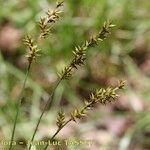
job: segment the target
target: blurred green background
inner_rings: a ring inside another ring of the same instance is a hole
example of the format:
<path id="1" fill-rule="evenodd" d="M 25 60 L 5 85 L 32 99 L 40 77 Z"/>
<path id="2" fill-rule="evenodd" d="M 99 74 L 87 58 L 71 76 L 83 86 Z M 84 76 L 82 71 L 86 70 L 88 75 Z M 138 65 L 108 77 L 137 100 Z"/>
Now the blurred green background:
<path id="1" fill-rule="evenodd" d="M 150 150 L 150 0 L 65 0 L 65 4 L 62 10 L 63 12 L 59 21 L 53 27 L 50 34 L 39 46 L 42 50 L 41 55 L 32 66 L 30 74 L 25 91 L 23 103 L 18 121 L 16 133 L 16 141 L 25 141 L 31 138 L 35 124 L 48 97 L 51 92 L 53 87 L 58 79 L 58 73 L 71 61 L 72 55 L 72 51 L 76 45 L 80 45 L 94 33 L 98 32 L 106 19 L 111 19 L 116 26 L 113 30 L 109 38 L 94 48 L 88 49 L 87 54 L 86 64 L 78 69 L 70 80 L 62 82 L 56 91 L 54 99 L 55 103 L 50 111 L 47 110 L 39 129 L 36 140 L 40 140 L 50 137 L 57 128 L 55 124 L 57 112 L 61 106 L 65 109 L 66 114 L 70 112 L 73 108 L 81 106 L 83 99 L 88 97 L 90 92 L 98 87 L 105 87 L 109 85 L 115 85 L 119 79 L 123 79 L 127 80 L 127 87 L 121 94 L 119 100 L 112 104 L 105 106 L 97 106 L 94 110 L 90 111 L 87 117 L 77 123 L 72 123 L 64 128 L 57 138 L 61 140 L 64 139 L 75 140 L 79 139 L 84 140 L 92 140 L 93 144 L 89 147 L 87 144 L 75 145 L 76 144 L 59 147 L 55 146 L 50 149 L 87 150 Z M 23 82 L 28 62 L 25 57 L 26 52 L 26 48 L 21 41 L 27 33 L 35 37 L 39 34 L 39 30 L 37 23 L 41 15 L 42 17 L 48 9 L 53 9 L 56 1 L 52 0 L 0 0 L 0 142 L 1 140 L 0 149 L 8 148 L 2 144 L 2 140 L 9 140 L 11 134 L 14 116 L 16 111 L 15 106 L 16 100 Z M 14 147 L 18 150 L 26 149 L 25 145 Z M 41 150 L 43 146 L 35 146 L 32 150 Z"/>

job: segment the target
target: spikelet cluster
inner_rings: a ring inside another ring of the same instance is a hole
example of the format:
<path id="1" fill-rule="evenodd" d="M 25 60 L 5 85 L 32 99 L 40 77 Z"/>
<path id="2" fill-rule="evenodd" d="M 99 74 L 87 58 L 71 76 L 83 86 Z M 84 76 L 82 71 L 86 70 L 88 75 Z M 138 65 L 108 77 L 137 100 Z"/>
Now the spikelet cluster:
<path id="1" fill-rule="evenodd" d="M 90 95 L 89 100 L 85 100 L 84 103 L 84 104 L 81 108 L 77 108 L 73 110 L 70 114 L 70 119 L 67 121 L 65 121 L 65 115 L 63 111 L 61 109 L 60 112 L 58 114 L 56 123 L 59 129 L 65 126 L 68 122 L 73 121 L 77 122 L 76 121 L 76 120 L 84 117 L 87 115 L 87 110 L 94 108 L 94 105 L 97 103 L 99 103 L 103 105 L 109 103 L 110 103 L 117 99 L 119 95 L 118 96 L 118 91 L 124 89 L 126 81 L 122 80 L 120 80 L 119 82 L 118 80 L 118 85 L 115 87 L 108 87 L 105 89 L 103 88 L 97 89 L 93 92 Z"/>
<path id="2" fill-rule="evenodd" d="M 57 119 L 56 123 L 58 127 L 59 128 L 60 128 L 64 125 L 65 121 L 65 114 L 63 110 L 61 110 L 58 112 Z"/>
<path id="3" fill-rule="evenodd" d="M 47 16 L 42 18 L 42 16 L 40 19 L 38 23 L 41 31 L 41 33 L 39 37 L 40 39 L 43 38 L 44 38 L 49 34 L 50 30 L 50 25 L 51 23 L 55 23 L 59 18 L 59 14 L 62 12 L 58 9 L 63 6 L 64 0 L 61 1 L 56 3 L 56 5 L 55 9 L 51 11 L 49 9 L 46 14 L 47 14 Z M 27 35 L 25 39 L 24 38 L 24 43 L 28 46 L 29 50 L 28 54 L 26 56 L 28 59 L 30 65 L 34 59 L 35 60 L 38 55 L 39 57 L 39 53 L 40 49 L 38 49 L 36 44 L 34 44 L 34 40 L 29 36 Z"/>
<path id="4" fill-rule="evenodd" d="M 76 109 L 72 112 L 71 112 L 70 116 L 71 114 L 71 120 L 76 122 L 77 117 L 79 119 L 86 116 L 87 111 L 84 109 Z"/>
<path id="5" fill-rule="evenodd" d="M 61 78 L 63 79 L 67 79 L 72 76 L 72 73 L 73 69 L 77 69 L 79 67 L 77 66 L 82 66 L 84 64 L 86 57 L 86 52 L 87 48 L 92 47 L 93 47 L 98 44 L 98 41 L 102 41 L 106 38 L 109 33 L 110 35 L 110 29 L 116 25 L 113 25 L 111 21 L 107 21 L 105 22 L 104 22 L 103 26 L 99 33 L 97 35 L 93 35 L 88 41 L 85 41 L 85 42 L 82 46 L 78 46 L 72 51 L 74 56 L 73 59 L 68 67 L 65 67 L 61 74 Z"/>
<path id="6" fill-rule="evenodd" d="M 64 4 L 64 0 L 61 1 L 56 3 L 56 6 L 54 10 L 49 10 L 46 12 L 46 16 L 45 17 L 41 17 L 39 22 L 38 23 L 41 31 L 40 38 L 44 38 L 48 35 L 49 35 L 51 27 L 51 25 L 57 21 L 59 19 L 61 11 L 60 9 L 63 5 Z"/>
<path id="7" fill-rule="evenodd" d="M 86 116 L 87 110 L 93 108 L 94 104 L 98 103 L 102 104 L 106 104 L 112 102 L 117 99 L 119 95 L 118 96 L 118 91 L 119 89 L 123 89 L 125 86 L 125 81 L 121 81 L 123 80 L 119 81 L 117 86 L 115 87 L 109 87 L 105 89 L 103 88 L 94 90 L 96 91 L 90 94 L 90 96 L 89 101 L 85 100 L 84 105 L 83 107 L 79 109 L 75 109 L 71 114 L 71 119 L 72 121 L 76 121 L 76 119 L 79 119 L 85 116 Z"/>
<path id="8" fill-rule="evenodd" d="M 25 46 L 26 44 L 29 49 L 29 51 L 27 55 L 26 56 L 28 59 L 30 65 L 34 59 L 35 60 L 39 55 L 40 57 L 39 51 L 40 53 L 40 49 L 37 48 L 37 45 L 34 44 L 34 40 L 29 36 L 27 35 L 24 40 L 23 39 Z"/>

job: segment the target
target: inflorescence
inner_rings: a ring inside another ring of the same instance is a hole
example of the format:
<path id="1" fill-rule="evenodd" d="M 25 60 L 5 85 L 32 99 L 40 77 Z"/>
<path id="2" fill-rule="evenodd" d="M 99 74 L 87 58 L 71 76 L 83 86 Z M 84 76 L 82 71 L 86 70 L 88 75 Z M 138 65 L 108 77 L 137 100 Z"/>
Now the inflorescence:
<path id="1" fill-rule="evenodd" d="M 78 66 L 82 66 L 84 64 L 86 57 L 86 52 L 87 48 L 92 47 L 93 47 L 98 44 L 99 41 L 103 41 L 107 36 L 109 33 L 110 35 L 110 29 L 116 25 L 111 24 L 113 23 L 109 21 L 106 21 L 103 26 L 99 33 L 98 34 L 93 36 L 81 46 L 79 46 L 75 47 L 75 48 L 72 52 L 74 56 L 73 59 L 68 67 L 65 67 L 61 74 L 61 79 L 67 79 L 72 76 L 72 72 L 73 70 L 78 68 Z"/>
<path id="2" fill-rule="evenodd" d="M 27 55 L 26 56 L 28 59 L 30 65 L 34 59 L 35 60 L 38 56 L 40 56 L 39 52 L 42 51 L 36 47 L 38 46 L 34 44 L 34 40 L 30 37 L 29 38 L 28 34 L 24 40 L 25 46 L 26 44 L 29 49 L 29 51 Z"/>
<path id="3" fill-rule="evenodd" d="M 45 38 L 46 38 L 47 35 L 49 35 L 51 27 L 51 25 L 57 21 L 60 17 L 61 16 L 59 16 L 61 12 L 60 8 L 63 6 L 64 2 L 64 0 L 57 2 L 54 10 L 49 10 L 46 12 L 46 16 L 45 17 L 41 17 L 39 21 L 38 22 L 40 29 L 41 32 L 39 36 L 40 39 Z M 39 55 L 39 51 L 41 51 L 41 50 L 37 48 L 37 44 L 34 44 L 35 39 L 34 41 L 28 34 L 24 40 L 24 43 L 28 46 L 29 50 L 28 54 L 26 56 L 28 59 L 29 63 L 33 63 L 31 62 L 37 58 L 35 57 L 41 56 Z"/>
<path id="4" fill-rule="evenodd" d="M 76 121 L 77 118 L 79 118 L 79 119 L 87 115 L 87 111 L 88 109 L 92 109 L 96 103 L 105 104 L 110 103 L 117 99 L 119 95 L 118 94 L 118 90 L 120 90 L 124 88 L 125 86 L 125 81 L 119 81 L 117 86 L 115 87 L 109 87 L 105 89 L 103 88 L 97 89 L 93 92 L 90 95 L 90 96 L 89 100 L 85 100 L 84 102 L 84 106 L 80 109 L 75 109 L 71 114 L 71 120 Z"/>
<path id="5" fill-rule="evenodd" d="M 84 117 L 87 116 L 87 110 L 94 108 L 94 105 L 97 103 L 99 103 L 103 105 L 109 103 L 113 102 L 114 101 L 118 98 L 119 94 L 118 96 L 118 91 L 124 89 L 126 81 L 122 80 L 121 80 L 117 83 L 119 84 L 115 87 L 108 87 L 105 89 L 103 88 L 97 89 L 93 92 L 90 95 L 90 96 L 89 100 L 85 100 L 84 103 L 84 104 L 81 108 L 75 109 L 70 113 L 70 119 L 66 121 L 65 120 L 65 115 L 63 111 L 59 111 L 56 123 L 58 127 L 58 130 L 61 130 L 65 125 L 71 121 L 75 121 L 76 123 L 76 119 L 79 119 Z"/>
<path id="6" fill-rule="evenodd" d="M 102 105 L 113 102 L 114 101 L 118 98 L 118 91 L 124 89 L 126 81 L 122 80 L 121 80 L 117 83 L 119 84 L 115 87 L 110 87 L 97 89 L 93 92 L 90 94 L 90 98 L 89 99 L 84 101 L 84 105 L 81 108 L 75 109 L 70 113 L 70 117 L 67 121 L 65 118 L 65 115 L 63 111 L 59 111 L 57 118 L 56 125 L 57 123 L 58 128 L 54 135 L 53 136 L 50 140 L 51 141 L 53 141 L 56 136 L 69 122 L 74 121 L 76 122 L 77 119 L 80 119 L 86 116 L 87 116 L 87 111 L 90 109 L 94 108 L 94 105 L 98 103 L 102 104 Z M 46 147 L 43 149 L 45 150 L 49 147 L 48 146 L 47 144 Z"/>
<path id="7" fill-rule="evenodd" d="M 44 38 L 48 35 L 49 35 L 51 27 L 51 25 L 57 21 L 60 17 L 61 10 L 60 9 L 63 5 L 64 4 L 64 0 L 61 1 L 56 3 L 56 6 L 54 10 L 49 10 L 46 12 L 46 16 L 45 17 L 41 17 L 39 22 L 38 23 L 41 31 L 40 38 Z"/>

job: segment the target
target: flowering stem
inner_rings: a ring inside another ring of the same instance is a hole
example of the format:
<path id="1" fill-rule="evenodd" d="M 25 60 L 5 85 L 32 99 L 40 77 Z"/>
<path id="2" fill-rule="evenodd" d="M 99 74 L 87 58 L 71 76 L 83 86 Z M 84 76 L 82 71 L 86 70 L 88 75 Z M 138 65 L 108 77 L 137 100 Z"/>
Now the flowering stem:
<path id="1" fill-rule="evenodd" d="M 12 148 L 12 145 L 14 138 L 16 127 L 17 122 L 20 110 L 20 109 L 22 102 L 23 98 L 23 94 L 26 84 L 27 79 L 29 74 L 32 62 L 30 62 L 28 66 L 28 69 L 27 69 L 25 77 L 22 88 L 17 101 L 17 107 L 16 105 L 17 109 L 14 122 L 12 133 L 10 145 L 9 150 L 13 149 Z"/>
<path id="2" fill-rule="evenodd" d="M 54 88 L 49 98 L 46 103 L 42 112 L 38 120 L 33 134 L 31 140 L 28 150 L 31 150 L 32 144 L 31 143 L 33 142 L 37 131 L 42 118 L 48 106 L 51 106 L 52 104 L 55 91 L 61 82 L 62 81 L 62 77 L 57 83 Z"/>

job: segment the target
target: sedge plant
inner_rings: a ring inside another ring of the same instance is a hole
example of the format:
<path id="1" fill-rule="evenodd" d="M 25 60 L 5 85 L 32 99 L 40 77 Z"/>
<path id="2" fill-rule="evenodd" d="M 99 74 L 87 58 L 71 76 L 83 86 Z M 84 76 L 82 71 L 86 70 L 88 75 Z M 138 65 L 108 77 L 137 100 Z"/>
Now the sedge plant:
<path id="1" fill-rule="evenodd" d="M 65 67 L 62 71 L 59 76 L 59 78 L 52 91 L 38 119 L 34 129 L 33 132 L 28 149 L 29 150 L 31 150 L 32 146 L 32 141 L 33 143 L 39 126 L 44 114 L 47 109 L 48 106 L 52 106 L 53 102 L 53 99 L 55 91 L 59 85 L 63 80 L 68 80 L 79 67 L 84 65 L 86 58 L 86 52 L 88 48 L 96 46 L 99 42 L 101 42 L 106 39 L 111 32 L 111 28 L 112 28 L 116 25 L 113 25 L 111 21 L 106 21 L 98 33 L 93 35 L 81 45 L 76 46 L 72 52 L 73 53 L 73 57 L 68 66 Z M 18 98 L 16 115 L 15 118 L 14 123 L 9 150 L 12 150 L 12 143 L 14 139 L 15 132 L 17 121 L 19 114 L 25 88 L 26 83 L 30 70 L 32 64 L 35 59 L 40 55 L 39 52 L 41 51 L 35 43 L 46 38 L 50 33 L 51 28 L 54 23 L 59 20 L 60 16 L 61 10 L 60 10 L 64 3 L 64 0 L 57 2 L 55 7 L 54 10 L 48 10 L 43 18 L 42 16 L 38 22 L 41 33 L 40 31 L 40 33 L 36 40 L 35 40 L 28 35 L 25 37 L 24 42 L 27 46 L 29 50 L 27 55 L 28 61 L 28 66 L 27 71 L 21 92 Z M 118 96 L 117 92 L 124 87 L 125 83 L 124 81 L 120 81 L 116 87 L 109 87 L 105 89 L 97 89 L 90 95 L 90 99 L 86 101 L 81 109 L 77 109 L 73 110 L 74 111 L 70 113 L 70 117 L 67 121 L 65 118 L 65 115 L 63 111 L 64 110 L 60 110 L 58 114 L 57 121 L 58 130 L 56 132 L 51 138 L 50 141 L 53 141 L 56 136 L 69 122 L 74 121 L 83 117 L 87 115 L 87 110 L 91 108 L 97 103 L 106 104 L 115 100 Z M 47 144 L 44 149 L 45 150 L 47 149 L 49 145 Z"/>
<path id="2" fill-rule="evenodd" d="M 70 78 L 73 74 L 74 71 L 78 69 L 78 67 L 84 65 L 84 64 L 86 57 L 86 50 L 91 47 L 93 47 L 99 43 L 97 42 L 103 41 L 110 33 L 110 29 L 114 26 L 111 21 L 105 21 L 102 28 L 98 33 L 99 34 L 92 35 L 90 39 L 86 41 L 80 46 L 76 46 L 74 50 L 72 51 L 73 55 L 73 58 L 68 66 L 64 68 L 62 72 L 60 73 L 60 77 L 53 90 L 49 98 L 46 103 L 42 112 L 37 122 L 36 126 L 34 130 L 33 136 L 32 136 L 30 145 L 28 150 L 31 150 L 32 145 L 31 143 L 33 142 L 37 131 L 42 118 L 44 114 L 47 109 L 47 107 L 52 105 L 53 101 L 53 97 L 56 89 L 58 87 L 62 80 L 66 80 Z"/>

